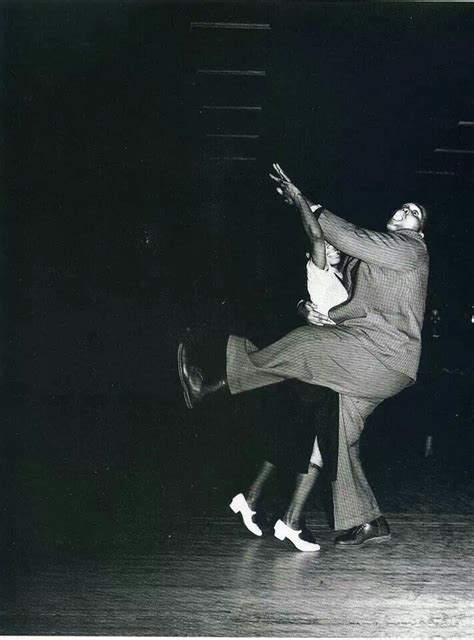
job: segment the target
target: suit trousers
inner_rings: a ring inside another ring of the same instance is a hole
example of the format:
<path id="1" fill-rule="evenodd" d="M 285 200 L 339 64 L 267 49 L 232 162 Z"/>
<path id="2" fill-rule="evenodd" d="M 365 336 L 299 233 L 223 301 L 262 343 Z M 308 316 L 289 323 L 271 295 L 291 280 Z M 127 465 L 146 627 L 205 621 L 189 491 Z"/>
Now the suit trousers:
<path id="1" fill-rule="evenodd" d="M 334 526 L 336 530 L 344 530 L 375 519 L 381 515 L 378 504 L 365 475 L 361 462 L 359 452 L 359 441 L 364 428 L 366 419 L 380 402 L 363 398 L 356 398 L 339 394 L 339 429 L 337 471 L 336 480 L 332 482 L 334 515 Z"/>
<path id="2" fill-rule="evenodd" d="M 232 394 L 236 394 L 293 378 L 308 383 L 328 387 L 339 393 L 360 398 L 368 398 L 380 401 L 396 394 L 413 382 L 408 376 L 386 367 L 362 345 L 352 331 L 341 326 L 337 327 L 329 326 L 320 327 L 307 325 L 295 329 L 279 340 L 260 350 L 251 342 L 245 338 L 231 335 L 228 340 L 226 367 L 229 389 Z"/>
<path id="3" fill-rule="evenodd" d="M 396 394 L 413 382 L 408 376 L 387 368 L 360 344 L 354 335 L 340 327 L 303 326 L 293 331 L 274 343 L 260 350 L 245 338 L 230 335 L 227 346 L 227 376 L 230 392 L 235 394 L 280 382 L 288 378 L 295 378 L 304 382 L 329 387 L 339 393 L 339 442 L 336 479 L 333 483 L 334 522 L 336 529 L 346 529 L 374 519 L 381 515 L 377 502 L 363 471 L 359 454 L 359 441 L 367 418 L 383 400 Z"/>

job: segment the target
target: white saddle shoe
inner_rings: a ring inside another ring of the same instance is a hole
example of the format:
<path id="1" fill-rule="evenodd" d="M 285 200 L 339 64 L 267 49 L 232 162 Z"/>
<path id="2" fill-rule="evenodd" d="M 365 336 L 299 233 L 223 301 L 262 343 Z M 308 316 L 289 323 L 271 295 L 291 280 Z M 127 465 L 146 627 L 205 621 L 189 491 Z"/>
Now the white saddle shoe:
<path id="1" fill-rule="evenodd" d="M 236 514 L 240 512 L 244 524 L 248 530 L 252 533 L 257 536 L 262 536 L 262 531 L 258 525 L 253 521 L 253 517 L 256 512 L 251 510 L 243 494 L 242 493 L 235 495 L 229 506 L 232 511 Z"/>
<path id="2" fill-rule="evenodd" d="M 311 543 L 300 538 L 301 530 L 298 531 L 293 529 L 280 520 L 275 523 L 274 530 L 274 534 L 276 538 L 283 541 L 285 538 L 291 541 L 298 550 L 305 552 L 315 552 L 320 550 L 320 546 L 315 543 Z"/>

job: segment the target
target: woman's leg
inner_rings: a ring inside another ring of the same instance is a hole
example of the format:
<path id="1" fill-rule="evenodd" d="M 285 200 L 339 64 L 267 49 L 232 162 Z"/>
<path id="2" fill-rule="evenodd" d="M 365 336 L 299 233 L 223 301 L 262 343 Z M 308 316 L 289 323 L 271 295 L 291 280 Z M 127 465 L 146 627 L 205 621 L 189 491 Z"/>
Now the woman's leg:
<path id="1" fill-rule="evenodd" d="M 320 473 L 320 469 L 317 465 L 310 463 L 306 474 L 297 474 L 296 486 L 291 499 L 287 510 L 283 518 L 284 523 L 293 529 L 297 530 L 301 529 L 301 517 L 307 500 L 311 492 Z"/>
<path id="2" fill-rule="evenodd" d="M 301 519 L 302 514 L 305 504 L 319 474 L 319 468 L 311 463 L 306 474 L 298 474 L 296 483 L 296 487 L 287 510 L 282 520 L 277 521 L 274 528 L 274 533 L 275 537 L 281 540 L 288 539 L 299 550 L 305 552 L 314 552 L 319 551 L 320 547 L 315 541 L 310 532 L 306 529 L 304 535 Z"/>
<path id="3" fill-rule="evenodd" d="M 263 532 L 261 527 L 262 523 L 258 521 L 257 510 L 257 505 L 263 488 L 266 482 L 276 467 L 268 461 L 264 461 L 262 464 L 258 473 L 245 496 L 241 493 L 234 496 L 229 506 L 234 513 L 240 513 L 244 526 L 252 533 L 257 536 L 261 536 Z"/>
<path id="4" fill-rule="evenodd" d="M 259 471 L 256 477 L 253 481 L 245 496 L 247 503 L 252 510 L 255 510 L 263 488 L 267 480 L 277 467 L 268 461 L 264 461 L 261 466 Z"/>

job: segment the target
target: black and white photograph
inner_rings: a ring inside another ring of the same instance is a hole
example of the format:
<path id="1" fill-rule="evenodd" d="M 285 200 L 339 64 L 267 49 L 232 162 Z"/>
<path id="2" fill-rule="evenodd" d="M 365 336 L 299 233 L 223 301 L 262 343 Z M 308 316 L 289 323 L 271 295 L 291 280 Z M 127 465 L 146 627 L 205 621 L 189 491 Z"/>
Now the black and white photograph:
<path id="1" fill-rule="evenodd" d="M 232 2 L 135 0 L 8 0 L 0 4 L 1 273 L 4 292 L 1 321 L 3 419 L 0 446 L 0 635 L 7 636 L 382 638 L 473 638 L 473 525 L 472 338 L 474 327 L 472 272 L 474 157 L 474 5 L 470 2 L 334 2 L 270 0 Z"/>

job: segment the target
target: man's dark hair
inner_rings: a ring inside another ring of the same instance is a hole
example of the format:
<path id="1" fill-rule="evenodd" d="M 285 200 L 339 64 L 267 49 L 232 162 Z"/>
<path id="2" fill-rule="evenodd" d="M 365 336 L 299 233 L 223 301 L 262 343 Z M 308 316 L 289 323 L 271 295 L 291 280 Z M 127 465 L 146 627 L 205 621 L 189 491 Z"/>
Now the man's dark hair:
<path id="1" fill-rule="evenodd" d="M 415 202 L 413 203 L 417 206 L 418 206 L 422 214 L 422 225 L 421 230 L 425 229 L 427 225 L 429 216 L 427 208 L 423 205 L 419 203 Z"/>

